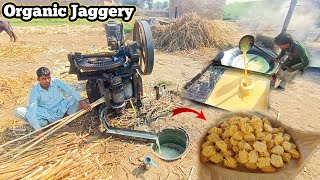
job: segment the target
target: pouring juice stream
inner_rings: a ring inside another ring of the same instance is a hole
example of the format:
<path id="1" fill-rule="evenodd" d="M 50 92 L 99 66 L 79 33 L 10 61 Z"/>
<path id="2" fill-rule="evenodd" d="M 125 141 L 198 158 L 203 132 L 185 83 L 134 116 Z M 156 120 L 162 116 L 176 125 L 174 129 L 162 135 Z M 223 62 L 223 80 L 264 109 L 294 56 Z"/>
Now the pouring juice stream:
<path id="1" fill-rule="evenodd" d="M 156 146 L 157 144 L 159 151 L 160 156 L 161 155 L 161 151 L 159 139 L 158 137 L 156 140 Z"/>
<path id="2" fill-rule="evenodd" d="M 240 42 L 240 50 L 243 52 L 244 60 L 245 75 L 246 85 L 247 86 L 249 85 L 248 78 L 247 70 L 246 55 L 249 50 L 250 50 L 251 46 L 250 43 L 252 42 L 248 39 L 244 39 L 244 40 Z"/>

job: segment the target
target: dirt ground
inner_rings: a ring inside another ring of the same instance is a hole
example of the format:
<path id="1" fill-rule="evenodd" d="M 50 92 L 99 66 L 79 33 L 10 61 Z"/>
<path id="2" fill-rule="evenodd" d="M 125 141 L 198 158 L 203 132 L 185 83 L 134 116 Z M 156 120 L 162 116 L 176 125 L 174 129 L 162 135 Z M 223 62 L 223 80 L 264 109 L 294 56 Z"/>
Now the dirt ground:
<path id="1" fill-rule="evenodd" d="M 38 47 L 40 50 L 32 54 L 27 58 L 15 55 L 20 58 L 10 57 L 12 58 L 1 57 L 1 64 L 0 69 L 1 75 L 17 76 L 20 72 L 26 72 L 31 76 L 35 76 L 35 70 L 41 66 L 46 66 L 52 70 L 54 76 L 59 77 L 63 79 L 79 91 L 84 98 L 85 96 L 84 87 L 85 81 L 78 82 L 75 76 L 65 73 L 68 69 L 67 53 L 72 52 L 91 52 L 98 48 L 105 47 L 106 43 L 102 25 L 97 24 L 91 25 L 77 25 L 79 26 L 65 25 L 52 26 L 45 28 L 35 28 L 30 30 L 30 27 L 17 27 L 15 28 L 19 41 L 15 43 L 9 42 L 9 37 L 4 33 L 0 33 L 0 49 L 10 46 L 13 47 Z M 187 113 L 178 115 L 172 118 L 168 118 L 151 123 L 152 128 L 158 131 L 168 126 L 181 127 L 187 131 L 190 137 L 191 145 L 188 152 L 184 158 L 180 160 L 172 162 L 165 162 L 156 157 L 149 146 L 132 142 L 114 141 L 108 144 L 108 148 L 118 148 L 121 153 L 107 154 L 118 164 L 109 172 L 113 179 L 190 179 L 197 179 L 200 172 L 199 165 L 199 160 L 198 143 L 211 125 L 220 116 L 226 113 L 226 111 L 192 102 L 187 100 L 183 100 L 183 106 L 193 108 L 199 111 L 202 110 L 208 121 L 202 121 Z M 270 106 L 281 113 L 280 121 L 296 129 L 316 132 L 320 132 L 320 125 L 319 121 L 320 117 L 320 96 L 319 92 L 320 86 L 320 78 L 309 75 L 297 76 L 293 83 L 284 91 L 271 90 L 270 99 Z M 214 56 L 216 50 L 205 50 L 206 54 L 202 55 L 196 52 L 182 53 L 167 53 L 156 50 L 155 55 L 155 66 L 152 74 L 143 78 L 145 85 L 153 85 L 162 81 L 171 81 L 179 90 L 188 81 L 202 70 Z M 311 179 L 319 179 L 320 172 L 319 168 L 320 162 L 320 149 L 318 148 L 299 173 L 294 180 Z M 145 155 L 150 155 L 159 167 L 146 171 L 141 168 L 140 161 Z M 14 107 L 10 106 L 2 110 L 1 121 L 10 118 L 18 122 L 12 115 Z M 320 47 L 320 43 L 315 45 Z M 28 102 L 24 100 L 24 105 Z"/>

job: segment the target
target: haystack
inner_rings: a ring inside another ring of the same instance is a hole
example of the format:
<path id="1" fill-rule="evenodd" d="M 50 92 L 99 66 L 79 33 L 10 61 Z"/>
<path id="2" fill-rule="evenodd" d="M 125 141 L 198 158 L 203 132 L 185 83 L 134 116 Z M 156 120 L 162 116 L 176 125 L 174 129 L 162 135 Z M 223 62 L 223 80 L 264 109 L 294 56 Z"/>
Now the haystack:
<path id="1" fill-rule="evenodd" d="M 232 22 L 227 22 L 219 20 L 209 20 L 199 16 L 195 14 L 186 14 L 180 18 L 171 21 L 169 25 L 165 26 L 159 26 L 153 27 L 153 31 L 156 47 L 162 49 L 166 51 L 175 51 L 195 49 L 206 47 L 222 49 L 227 47 L 236 46 L 239 41 L 240 37 L 239 31 L 236 24 Z"/>
<path id="2" fill-rule="evenodd" d="M 26 103 L 28 99 L 29 93 L 30 90 L 35 83 L 35 78 L 32 76 L 26 73 L 22 73 L 14 77 L 5 75 L 1 75 L 0 78 L 0 108 L 7 106 L 5 107 L 12 106 L 21 105 Z"/>

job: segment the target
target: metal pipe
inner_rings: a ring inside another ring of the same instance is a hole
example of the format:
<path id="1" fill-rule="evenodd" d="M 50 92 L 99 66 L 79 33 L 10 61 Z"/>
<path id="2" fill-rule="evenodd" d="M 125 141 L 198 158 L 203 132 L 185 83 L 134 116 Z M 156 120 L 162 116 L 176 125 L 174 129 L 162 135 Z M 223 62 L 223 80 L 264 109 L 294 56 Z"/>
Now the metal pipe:
<path id="1" fill-rule="evenodd" d="M 257 46 L 253 44 L 252 46 L 253 46 L 266 54 L 272 58 L 274 58 L 273 55 L 272 55 L 268 52 Z"/>
<path id="2" fill-rule="evenodd" d="M 110 135 L 124 136 L 129 138 L 136 139 L 143 139 L 147 140 L 151 142 L 156 142 L 158 138 L 158 136 L 159 135 L 146 132 L 134 131 L 128 130 L 114 129 L 108 126 L 105 119 L 105 113 L 107 110 L 107 108 L 105 108 L 100 112 L 100 116 L 99 118 L 101 122 L 106 129 L 107 130 L 106 133 Z"/>

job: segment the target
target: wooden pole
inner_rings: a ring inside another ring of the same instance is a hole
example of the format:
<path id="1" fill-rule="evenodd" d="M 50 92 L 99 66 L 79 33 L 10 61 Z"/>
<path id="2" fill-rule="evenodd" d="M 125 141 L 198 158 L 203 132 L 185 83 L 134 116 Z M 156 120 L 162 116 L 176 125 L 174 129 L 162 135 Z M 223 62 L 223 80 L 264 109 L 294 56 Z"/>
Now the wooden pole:
<path id="1" fill-rule="evenodd" d="M 288 26 L 290 22 L 291 18 L 293 14 L 293 12 L 297 3 L 297 0 L 291 0 L 290 6 L 286 17 L 285 19 L 281 33 L 286 33 Z"/>
<path id="2" fill-rule="evenodd" d="M 0 148 L 1 148 L 9 144 L 11 144 L 18 141 L 26 138 L 38 132 L 43 131 L 43 130 L 48 128 L 60 122 L 60 121 L 64 121 L 64 120 L 72 118 L 74 116 L 75 116 L 76 113 L 73 114 L 68 116 L 58 121 L 56 121 L 46 126 L 32 132 L 16 139 L 12 140 L 1 145 L 0 144 Z M 45 133 L 41 133 L 40 135 L 44 134 Z"/>

